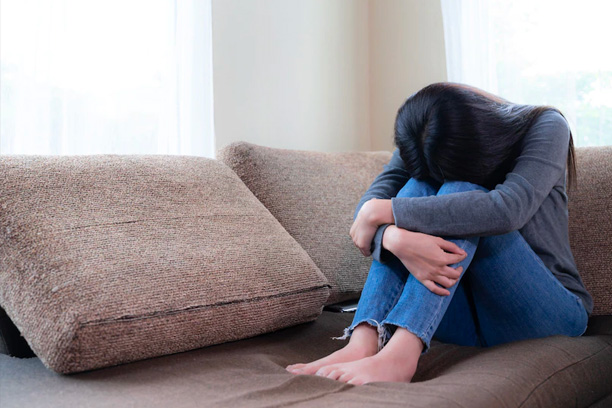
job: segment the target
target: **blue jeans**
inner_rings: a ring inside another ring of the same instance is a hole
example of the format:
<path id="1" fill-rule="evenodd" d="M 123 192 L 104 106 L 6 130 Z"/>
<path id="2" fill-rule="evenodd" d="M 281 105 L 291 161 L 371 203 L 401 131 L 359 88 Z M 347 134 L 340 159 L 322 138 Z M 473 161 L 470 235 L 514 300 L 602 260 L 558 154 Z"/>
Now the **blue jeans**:
<path id="1" fill-rule="evenodd" d="M 567 290 L 552 274 L 517 230 L 506 234 L 489 236 L 460 238 L 443 238 L 456 244 L 467 252 L 466 258 L 450 267 L 464 266 L 459 282 L 449 288 L 450 296 L 442 296 L 432 293 L 413 276 L 394 255 L 384 264 L 374 260 L 364 286 L 353 321 L 342 336 L 333 339 L 347 339 L 358 324 L 365 322 L 377 328 L 379 350 L 387 343 L 399 325 L 420 338 L 424 344 L 423 354 L 428 351 L 432 338 L 448 343 L 485 347 L 518 340 L 556 335 L 581 336 L 586 330 L 588 315 L 579 297 Z M 448 181 L 441 185 L 433 181 L 424 181 L 411 178 L 399 193 L 397 197 L 413 197 L 448 194 L 477 189 L 489 191 L 482 186 L 462 181 Z"/>

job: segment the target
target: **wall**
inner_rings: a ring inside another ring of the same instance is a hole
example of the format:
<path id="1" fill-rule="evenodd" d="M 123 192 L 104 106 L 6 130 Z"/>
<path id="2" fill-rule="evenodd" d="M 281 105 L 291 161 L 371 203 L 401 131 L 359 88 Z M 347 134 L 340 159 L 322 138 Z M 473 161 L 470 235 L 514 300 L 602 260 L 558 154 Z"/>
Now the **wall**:
<path id="1" fill-rule="evenodd" d="M 371 0 L 369 4 L 369 60 L 370 68 L 369 89 L 370 103 L 369 109 L 370 119 L 371 150 L 391 150 L 393 146 L 393 129 L 395 117 L 398 109 L 409 96 L 423 87 L 434 82 L 446 81 L 446 63 L 441 6 L 439 1 L 421 0 Z"/>
<path id="2" fill-rule="evenodd" d="M 396 111 L 405 98 L 428 83 L 446 80 L 446 75 L 441 8 L 437 0 L 213 0 L 213 61 L 216 149 L 235 141 L 246 141 L 271 147 L 326 151 L 391 150 L 392 146 L 393 123 Z"/>
<path id="3" fill-rule="evenodd" d="M 234 141 L 244 141 L 281 148 L 328 151 L 364 150 L 370 149 L 368 101 L 368 0 L 214 0 L 213 5 L 213 61 L 216 145 L 218 149 Z"/>

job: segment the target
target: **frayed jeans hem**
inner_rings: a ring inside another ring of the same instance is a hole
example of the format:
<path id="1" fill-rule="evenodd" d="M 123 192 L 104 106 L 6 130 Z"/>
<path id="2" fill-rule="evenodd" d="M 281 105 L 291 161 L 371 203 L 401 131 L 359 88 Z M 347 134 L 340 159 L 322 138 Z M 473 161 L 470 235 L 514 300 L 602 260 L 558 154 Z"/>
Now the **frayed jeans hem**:
<path id="1" fill-rule="evenodd" d="M 403 328 L 412 333 L 422 341 L 423 345 L 422 355 L 429 351 L 431 340 L 427 338 L 424 334 L 420 334 L 409 327 L 396 323 L 385 321 L 380 323 L 374 319 L 368 318 L 370 319 L 363 319 L 350 325 L 349 327 L 345 328 L 342 336 L 338 337 L 331 337 L 335 340 L 344 340 L 350 338 L 355 327 L 364 322 L 369 324 L 377 329 L 378 337 L 378 343 L 377 352 L 381 351 L 384 346 L 388 343 L 393 334 L 387 326 L 391 325 Z"/>
<path id="2" fill-rule="evenodd" d="M 420 339 L 423 344 L 423 349 L 420 355 L 423 355 L 429 351 L 431 343 L 431 339 L 423 333 L 419 333 L 419 331 L 415 330 L 408 326 L 399 323 L 395 323 L 391 321 L 385 321 L 381 324 L 385 327 L 389 325 L 396 326 L 396 327 L 401 327 L 414 335 Z M 390 329 L 386 329 L 387 330 L 390 334 Z M 396 333 L 394 329 L 393 334 Z"/>
<path id="3" fill-rule="evenodd" d="M 337 340 L 344 340 L 350 338 L 355 327 L 361 323 L 365 322 L 376 328 L 378 333 L 377 352 L 381 350 L 391 337 L 391 333 L 389 331 L 385 326 L 374 319 L 368 318 L 352 323 L 349 327 L 345 328 L 342 336 L 338 337 L 332 337 L 332 339 Z"/>

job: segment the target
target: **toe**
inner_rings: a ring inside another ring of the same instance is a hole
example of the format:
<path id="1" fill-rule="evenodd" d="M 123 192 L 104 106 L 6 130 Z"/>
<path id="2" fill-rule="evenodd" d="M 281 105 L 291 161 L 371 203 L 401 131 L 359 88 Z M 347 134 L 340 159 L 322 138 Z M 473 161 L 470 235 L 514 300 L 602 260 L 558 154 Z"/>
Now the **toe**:
<path id="1" fill-rule="evenodd" d="M 322 366 L 324 367 L 320 367 L 316 372 L 314 375 L 327 377 L 330 372 L 335 368 L 331 366 Z"/>
<path id="2" fill-rule="evenodd" d="M 339 381 L 341 381 L 347 383 L 354 377 L 352 372 L 345 372 L 336 379 Z"/>
<path id="3" fill-rule="evenodd" d="M 346 383 L 349 383 L 347 384 L 359 385 L 363 385 L 364 383 L 363 379 L 362 379 L 358 377 L 354 377 Z"/>
<path id="4" fill-rule="evenodd" d="M 286 369 L 290 371 L 292 370 L 304 368 L 303 367 L 307 365 L 303 363 L 295 363 L 297 364 L 292 364 L 287 366 Z"/>
<path id="5" fill-rule="evenodd" d="M 337 380 L 343 373 L 342 371 L 338 369 L 335 369 L 331 371 L 326 377 L 334 380 Z"/>
<path id="6" fill-rule="evenodd" d="M 300 373 L 305 374 L 312 375 L 316 373 L 316 372 L 319 368 L 319 366 L 315 364 L 307 364 L 297 369 Z"/>

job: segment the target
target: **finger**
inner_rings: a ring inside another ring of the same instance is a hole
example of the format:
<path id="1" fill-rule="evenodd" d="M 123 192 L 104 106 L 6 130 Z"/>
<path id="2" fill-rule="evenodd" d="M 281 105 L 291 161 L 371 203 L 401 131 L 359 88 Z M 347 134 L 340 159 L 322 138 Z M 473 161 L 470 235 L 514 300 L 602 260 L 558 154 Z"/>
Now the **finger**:
<path id="1" fill-rule="evenodd" d="M 457 245 L 455 243 L 442 239 L 441 238 L 438 244 L 438 245 L 444 250 L 451 253 L 461 255 L 466 255 L 466 252 Z"/>
<path id="2" fill-rule="evenodd" d="M 449 266 L 445 266 L 442 271 L 441 274 L 451 279 L 457 279 L 461 276 L 463 269 L 462 265 L 455 268 L 453 268 Z"/>
<path id="3" fill-rule="evenodd" d="M 371 242 L 367 242 L 363 239 L 362 238 L 358 238 L 355 242 L 356 246 L 359 248 L 363 255 L 367 257 L 371 254 L 370 248 L 371 244 Z"/>
<path id="4" fill-rule="evenodd" d="M 446 254 L 446 258 L 445 263 L 446 265 L 450 265 L 458 263 L 464 260 L 466 256 L 467 255 L 459 254 Z"/>
<path id="5" fill-rule="evenodd" d="M 370 256 L 371 253 L 370 252 L 367 248 L 359 247 L 359 249 L 363 256 L 366 257 Z"/>
<path id="6" fill-rule="evenodd" d="M 442 296 L 446 296 L 451 295 L 449 291 L 438 286 L 432 281 L 428 280 L 429 281 L 425 281 L 424 285 L 433 293 Z"/>
<path id="7" fill-rule="evenodd" d="M 365 250 L 365 249 L 357 237 L 352 237 L 352 240 L 354 244 L 360 251 L 365 256 L 366 256 L 364 252 Z"/>
<path id="8" fill-rule="evenodd" d="M 369 257 L 369 251 L 370 253 L 368 246 L 366 245 L 362 242 L 358 241 L 357 245 L 362 254 L 367 257 L 368 255 Z"/>
<path id="9" fill-rule="evenodd" d="M 439 284 L 445 288 L 449 288 L 453 286 L 457 281 L 457 279 L 451 279 L 445 276 L 439 275 L 434 280 L 435 282 Z"/>

